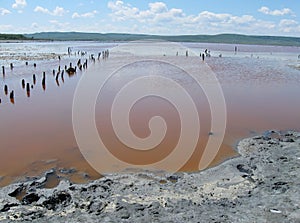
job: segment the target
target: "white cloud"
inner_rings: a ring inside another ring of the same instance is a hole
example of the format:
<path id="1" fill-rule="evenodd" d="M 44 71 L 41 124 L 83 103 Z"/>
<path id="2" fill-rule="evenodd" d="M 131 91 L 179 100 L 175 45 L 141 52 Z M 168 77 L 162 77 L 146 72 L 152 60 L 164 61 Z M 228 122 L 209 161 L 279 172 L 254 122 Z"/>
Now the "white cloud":
<path id="1" fill-rule="evenodd" d="M 284 8 L 280 10 L 276 9 L 277 10 L 270 10 L 268 7 L 264 6 L 259 9 L 257 10 L 260 12 L 267 15 L 279 16 L 288 15 L 288 14 L 293 15 L 293 11 L 292 10 L 288 8 Z"/>
<path id="2" fill-rule="evenodd" d="M 294 20 L 290 19 L 282 19 L 279 24 L 279 30 L 286 33 L 295 32 L 300 32 L 300 26 L 298 22 Z"/>
<path id="3" fill-rule="evenodd" d="M 288 19 L 282 19 L 279 24 L 279 26 L 293 26 L 298 24 L 298 22 L 294 20 Z"/>
<path id="4" fill-rule="evenodd" d="M 73 19 L 69 23 L 63 22 L 57 17 L 52 17 L 51 20 L 45 23 L 41 20 L 36 23 L 32 21 L 33 23 L 29 22 L 27 26 L 17 25 L 0 25 L 0 31 L 21 33 L 32 31 L 75 31 L 98 32 L 117 32 L 138 33 L 161 34 L 166 35 L 189 34 L 207 34 L 230 33 L 237 33 L 257 35 L 285 35 L 300 36 L 300 21 L 296 16 L 291 19 L 271 17 L 260 19 L 253 14 L 238 15 L 229 13 L 217 13 L 210 11 L 199 11 L 195 14 L 187 14 L 183 9 L 170 7 L 162 0 L 158 0 L 150 3 L 144 8 L 140 8 L 135 6 L 132 0 L 130 5 L 124 0 L 110 0 L 107 4 L 111 18 L 106 18 L 102 20 L 93 19 L 93 22 L 86 23 L 81 21 L 80 18 L 91 18 L 96 17 L 97 11 L 89 11 L 83 12 L 78 10 L 85 7 L 75 6 L 76 10 L 71 13 L 62 7 L 50 8 L 45 8 L 41 6 L 36 6 L 33 11 L 53 16 L 62 16 L 68 13 Z M 268 15 L 287 16 L 295 16 L 291 9 L 285 8 L 278 10 L 272 10 L 264 6 L 259 9 L 260 12 Z M 11 13 L 9 10 L 0 8 L 0 16 Z M 17 11 L 22 10 L 19 3 Z M 90 0 L 83 4 L 90 4 Z M 15 1 L 18 2 L 27 2 L 25 1 Z"/>
<path id="5" fill-rule="evenodd" d="M 10 11 L 4 8 L 0 8 L 0 15 L 2 16 L 12 13 Z"/>
<path id="6" fill-rule="evenodd" d="M 26 0 L 15 0 L 15 2 L 12 6 L 12 8 L 16 9 L 23 8 L 27 5 L 27 4 Z"/>
<path id="7" fill-rule="evenodd" d="M 41 7 L 42 6 L 36 6 L 36 9 L 35 7 L 34 12 L 40 12 L 46 14 L 48 14 L 54 16 L 62 16 L 68 12 L 68 11 L 61 7 L 57 6 L 56 7 L 53 11 L 50 11 L 49 9 Z"/>
<path id="8" fill-rule="evenodd" d="M 198 14 L 198 16 L 191 17 L 191 21 L 194 23 L 200 23 L 204 25 L 208 25 L 212 23 L 217 23 L 221 25 L 219 26 L 225 25 L 230 26 L 228 25 L 233 26 L 241 24 L 244 25 L 256 23 L 257 21 L 253 16 L 249 15 L 236 16 L 229 14 L 225 14 L 227 13 L 220 14 L 206 11 L 204 11 Z"/>
<path id="9" fill-rule="evenodd" d="M 229 14 L 217 14 L 212 12 L 206 11 L 204 11 L 200 13 L 199 14 L 195 19 L 199 21 L 202 20 L 214 22 L 212 21 L 226 21 L 232 16 Z"/>
<path id="10" fill-rule="evenodd" d="M 55 16 L 64 16 L 62 15 L 66 13 L 66 12 L 62 7 L 58 7 L 58 5 L 53 11 L 52 15 L 53 14 Z"/>
<path id="11" fill-rule="evenodd" d="M 125 5 L 123 1 L 117 0 L 119 1 L 113 2 L 108 2 L 108 8 L 112 10 L 113 11 L 113 15 L 115 15 L 114 19 L 117 20 L 121 21 L 122 20 L 135 18 L 136 17 L 138 12 L 139 12 L 139 9 L 135 7 L 133 7 L 129 4 L 127 4 Z"/>
<path id="12" fill-rule="evenodd" d="M 251 34 L 255 33 L 266 34 L 272 32 L 276 28 L 276 24 L 273 22 L 260 20 L 251 15 L 246 15 L 238 16 L 227 13 L 215 13 L 207 11 L 203 11 L 196 15 L 186 15 L 182 9 L 172 8 L 169 9 L 165 3 L 159 2 L 149 3 L 147 9 L 142 10 L 125 3 L 120 0 L 108 3 L 108 8 L 112 10 L 111 16 L 114 22 L 122 21 L 126 21 L 133 24 L 129 27 L 127 32 L 133 31 L 137 33 L 138 28 L 132 29 L 133 25 L 138 25 L 138 27 L 144 27 L 139 29 L 139 32 L 145 33 L 162 34 L 197 34 L 206 33 L 210 34 L 223 33 L 246 33 Z"/>
<path id="13" fill-rule="evenodd" d="M 135 7 L 133 7 L 129 4 L 125 4 L 122 0 L 118 0 L 114 2 L 108 2 L 108 8 L 112 10 L 112 12 L 111 16 L 112 16 L 114 21 L 122 21 L 130 19 L 139 21 L 140 22 L 148 22 L 152 23 L 153 22 L 157 22 L 170 21 L 177 17 L 181 17 L 184 16 L 182 9 L 171 8 L 170 11 L 167 7 L 165 3 L 161 2 L 157 2 L 149 3 L 148 5 L 148 9 L 146 10 L 141 10 Z"/>
<path id="14" fill-rule="evenodd" d="M 36 9 L 35 7 L 34 12 L 39 12 L 47 14 L 50 14 L 50 11 L 47 9 L 40 6 L 36 6 Z"/>
<path id="15" fill-rule="evenodd" d="M 94 11 L 80 14 L 77 12 L 73 13 L 72 18 L 92 18 L 96 15 L 95 14 L 99 13 L 95 10 Z"/>
<path id="16" fill-rule="evenodd" d="M 161 2 L 156 2 L 152 3 L 149 3 L 149 5 L 150 11 L 158 13 L 161 13 L 167 11 L 167 7 L 165 3 Z"/>
<path id="17" fill-rule="evenodd" d="M 38 28 L 39 28 L 38 24 L 34 22 L 34 23 L 31 24 L 31 28 L 37 29 Z"/>
<path id="18" fill-rule="evenodd" d="M 81 16 L 79 13 L 75 12 L 74 14 L 73 12 L 72 18 L 80 18 Z"/>

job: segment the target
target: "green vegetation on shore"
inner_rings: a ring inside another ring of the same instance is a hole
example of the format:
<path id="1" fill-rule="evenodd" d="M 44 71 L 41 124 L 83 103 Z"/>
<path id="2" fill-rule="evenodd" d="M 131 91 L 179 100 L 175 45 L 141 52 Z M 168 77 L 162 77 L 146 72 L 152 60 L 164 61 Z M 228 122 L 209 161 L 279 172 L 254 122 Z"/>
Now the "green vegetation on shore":
<path id="1" fill-rule="evenodd" d="M 0 32 L 0 40 L 28 40 L 28 38 L 21 34 L 1 34 Z"/>
<path id="2" fill-rule="evenodd" d="M 300 37 L 267 36 L 254 36 L 250 35 L 230 34 L 208 35 L 188 35 L 166 36 L 158 35 L 136 34 L 112 33 L 108 33 L 104 34 L 100 33 L 67 32 L 40 32 L 42 33 L 24 34 L 0 34 L 0 40 L 42 40 L 65 41 L 92 41 L 115 42 L 130 41 L 151 39 L 162 40 L 177 42 L 194 42 L 217 43 L 240 44 L 267 45 L 295 46 L 300 46 Z"/>
<path id="3" fill-rule="evenodd" d="M 106 33 L 108 34 L 95 33 L 69 32 L 43 32 L 39 33 L 29 34 L 24 34 L 24 36 L 31 39 L 42 40 L 48 40 L 71 41 L 108 41 L 130 41 L 148 39 L 157 39 L 169 41 L 180 42 L 195 42 L 218 43 L 243 44 L 270 45 L 295 46 L 300 46 L 300 38 L 298 37 L 267 36 L 256 36 L 233 34 L 205 35 L 189 35 L 167 36 L 156 35 L 136 34 Z"/>

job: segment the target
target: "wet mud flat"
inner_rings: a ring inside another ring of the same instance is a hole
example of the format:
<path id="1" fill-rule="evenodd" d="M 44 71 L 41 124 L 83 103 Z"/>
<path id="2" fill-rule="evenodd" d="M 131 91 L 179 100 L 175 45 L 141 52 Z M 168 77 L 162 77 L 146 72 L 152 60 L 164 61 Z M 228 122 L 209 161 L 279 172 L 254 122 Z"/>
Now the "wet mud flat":
<path id="1" fill-rule="evenodd" d="M 264 134 L 241 140 L 236 147 L 240 156 L 228 160 L 218 166 L 195 173 L 184 173 L 168 174 L 160 172 L 143 172 L 131 174 L 112 174 L 86 184 L 73 184 L 66 180 L 61 180 L 55 188 L 44 188 L 48 172 L 41 178 L 11 185 L 1 188 L 0 193 L 0 222 L 18 221 L 47 222 L 161 222 L 300 222 L 300 133 L 290 131 L 286 132 L 274 131 L 269 131 Z M 21 197 L 16 197 L 21 192 L 23 193 Z"/>
<path id="2" fill-rule="evenodd" d="M 92 61 L 90 55 L 106 49 L 111 49 L 117 43 L 77 42 L 61 42 L 47 43 L 2 44 L 2 61 L 6 69 L 6 75 L 0 83 L 1 90 L 0 95 L 2 102 L 0 106 L 0 152 L 0 187 L 22 180 L 28 176 L 37 176 L 50 169 L 56 169 L 56 174 L 61 175 L 60 169 L 75 169 L 72 174 L 68 174 L 69 179 L 75 183 L 81 183 L 96 179 L 100 177 L 98 172 L 94 171 L 81 154 L 73 133 L 72 118 L 72 103 L 75 89 L 82 76 L 91 76 L 93 67 L 97 66 L 101 76 L 105 65 L 110 64 L 114 66 L 121 61 L 128 60 L 127 54 L 112 50 L 109 59 Z M 178 50 L 180 55 L 176 56 L 177 45 L 165 51 L 162 45 L 147 52 L 144 43 L 136 53 L 132 47 L 123 46 L 138 60 L 148 56 L 158 61 L 169 59 L 174 61 L 180 67 L 189 64 L 188 68 L 198 65 L 207 64 L 217 76 L 223 90 L 227 109 L 227 124 L 225 137 L 218 154 L 212 165 L 216 165 L 226 159 L 236 155 L 232 148 L 238 139 L 251 136 L 267 129 L 293 129 L 299 131 L 299 125 L 295 120 L 300 120 L 300 101 L 298 96 L 300 92 L 299 84 L 300 80 L 299 70 L 290 67 L 298 65 L 298 61 L 296 51 L 289 48 L 280 48 L 272 55 L 261 46 L 250 46 L 256 53 L 264 52 L 257 57 L 250 58 L 252 51 L 240 52 L 235 55 L 226 48 L 233 49 L 233 45 L 226 46 L 218 45 L 195 44 L 186 58 L 186 48 Z M 142 161 L 148 162 L 161 159 L 176 144 L 180 132 L 179 119 L 175 109 L 167 103 L 154 97 L 149 97 L 136 104 L 130 116 L 132 120 L 132 126 L 137 136 L 144 137 L 149 135 L 148 120 L 155 115 L 159 115 L 164 118 L 168 125 L 168 134 L 160 151 L 159 147 L 140 159 L 133 159 L 129 149 L 123 149 L 114 136 L 112 129 L 107 125 L 110 114 L 108 110 L 113 98 L 112 91 L 116 92 L 134 77 L 130 69 L 120 75 L 116 75 L 108 82 L 102 96 L 98 98 L 95 118 L 99 132 L 106 133 L 101 135 L 116 154 L 131 162 Z M 207 98 L 195 81 L 172 67 L 164 67 L 159 74 L 176 81 L 190 92 L 198 109 L 201 127 L 200 140 L 196 150 L 189 162 L 183 167 L 182 171 L 197 171 L 202 152 L 209 138 L 213 138 L 221 134 L 214 132 L 211 136 L 211 112 Z M 87 58 L 89 62 L 88 69 L 81 71 L 77 68 L 77 73 L 71 75 L 57 76 L 59 66 L 63 69 L 71 63 L 75 66 L 79 58 L 83 63 Z M 206 47 L 212 48 L 212 57 L 206 57 L 204 64 L 199 56 L 199 51 L 203 52 Z M 21 81 L 32 84 L 32 74 L 36 74 L 36 86 L 28 92 L 26 88 L 21 86 Z M 136 77 L 145 73 L 143 63 L 136 63 L 132 70 L 137 72 Z M 8 94 L 14 89 L 15 97 L 15 105 L 10 102 L 9 94 L 5 96 L 4 85 L 8 86 Z M 173 91 L 173 96 L 179 92 L 164 84 L 165 91 Z M 67 46 L 72 46 L 73 54 L 67 56 Z M 43 72 L 46 72 L 45 90 L 43 86 Z M 217 57 L 217 50 L 224 54 L 221 58 Z M 79 50 L 88 53 L 83 56 L 78 54 Z M 14 65 L 13 71 L 8 67 L 11 61 Z M 192 49 L 196 50 L 196 56 L 192 56 Z M 163 86 L 159 81 L 154 87 Z M 55 180 L 49 184 L 56 184 Z M 60 61 L 57 56 L 62 56 Z M 238 49 L 242 51 L 242 46 Z M 47 182 L 51 181 L 50 177 Z"/>

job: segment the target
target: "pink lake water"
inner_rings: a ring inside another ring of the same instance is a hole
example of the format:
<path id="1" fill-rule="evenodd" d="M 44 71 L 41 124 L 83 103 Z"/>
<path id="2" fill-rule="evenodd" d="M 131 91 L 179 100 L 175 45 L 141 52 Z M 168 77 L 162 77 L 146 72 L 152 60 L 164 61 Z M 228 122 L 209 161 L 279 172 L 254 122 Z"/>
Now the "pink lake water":
<path id="1" fill-rule="evenodd" d="M 72 103 L 75 90 L 81 77 L 89 74 L 89 69 L 96 66 L 101 68 L 101 64 L 113 61 L 114 53 L 106 61 L 102 59 L 97 60 L 98 52 L 115 47 L 118 43 L 78 42 L 49 42 L 33 43 L 0 43 L 0 65 L 6 68 L 5 78 L 1 72 L 0 85 L 0 156 L 0 185 L 5 185 L 28 176 L 36 176 L 51 168 L 62 169 L 77 169 L 66 177 L 75 182 L 82 182 L 100 177 L 99 173 L 92 168 L 83 157 L 79 151 L 73 131 L 72 120 Z M 220 82 L 226 102 L 227 116 L 227 125 L 224 140 L 212 166 L 235 155 L 234 147 L 237 141 L 244 137 L 252 136 L 270 129 L 287 130 L 300 130 L 300 61 L 297 56 L 300 52 L 300 48 L 295 47 L 238 45 L 238 53 L 233 53 L 234 45 L 223 44 L 185 43 L 187 47 L 197 55 L 205 49 L 209 49 L 212 56 L 205 59 Z M 106 108 L 110 105 L 112 97 L 121 86 L 133 76 L 129 73 L 124 72 L 120 78 L 111 79 L 109 87 L 104 92 L 102 99 L 97 102 L 95 119 L 99 130 L 104 134 L 105 141 L 112 149 L 116 156 L 123 156 L 128 162 L 137 163 L 152 162 L 165 156 L 170 152 L 176 143 L 180 134 L 180 125 L 176 109 L 155 97 L 150 97 L 146 100 L 142 100 L 132 109 L 133 125 L 133 131 L 141 137 L 145 137 L 149 132 L 147 123 L 152 116 L 159 115 L 164 118 L 169 127 L 166 136 L 160 147 L 138 157 L 134 156 L 129 152 L 119 149 L 123 146 L 113 139 L 113 131 L 108 119 L 109 113 Z M 193 155 L 181 170 L 186 171 L 196 171 L 204 146 L 207 142 L 210 129 L 210 113 L 207 100 L 201 90 L 195 89 L 195 83 L 182 74 L 177 73 L 173 77 L 195 97 L 199 98 L 197 106 L 201 123 L 201 138 Z M 81 71 L 72 76 L 64 75 L 64 81 L 59 77 L 58 84 L 53 75 L 53 68 L 57 72 L 59 64 L 63 68 L 71 62 L 74 66 L 79 59 L 83 60 L 88 59 L 88 69 Z M 8 85 L 9 91 L 15 90 L 15 100 L 13 105 L 3 91 L 4 85 Z M 22 78 L 33 85 L 29 97 L 21 85 Z M 43 72 L 46 72 L 46 86 L 45 91 L 41 85 Z M 162 73 L 167 77 L 174 73 L 170 70 L 163 68 Z M 73 55 L 79 50 L 88 52 L 85 56 Z M 73 53 L 70 57 L 67 53 L 67 47 L 72 47 Z M 89 58 L 92 53 L 96 58 L 95 65 Z M 37 80 L 34 86 L 32 78 L 32 74 L 36 74 Z M 142 71 L 148 67 L 141 66 L 134 68 Z M 11 62 L 15 65 L 13 71 L 8 67 Z M 193 60 L 201 62 L 197 56 Z M 179 56 L 185 58 L 183 51 Z M 24 65 L 27 60 L 29 65 Z M 32 67 L 35 62 L 37 67 Z"/>

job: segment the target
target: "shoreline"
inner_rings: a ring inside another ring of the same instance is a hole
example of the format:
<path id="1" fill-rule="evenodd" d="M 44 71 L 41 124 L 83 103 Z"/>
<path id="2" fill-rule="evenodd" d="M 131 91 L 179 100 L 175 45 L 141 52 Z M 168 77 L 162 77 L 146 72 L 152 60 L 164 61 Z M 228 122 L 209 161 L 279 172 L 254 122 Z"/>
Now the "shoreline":
<path id="1" fill-rule="evenodd" d="M 147 41 L 159 41 L 159 39 L 153 39 L 148 39 L 126 40 L 110 40 L 88 39 L 19 39 L 21 40 L 15 39 L 17 40 L 11 39 L 0 39 L 0 43 L 35 43 L 33 42 L 41 43 L 46 42 L 44 43 L 59 42 L 91 42 L 99 43 L 112 44 L 121 44 L 135 42 L 142 41 L 140 42 Z M 275 47 L 282 48 L 280 47 L 296 48 L 300 48 L 300 45 L 279 44 L 269 43 L 249 43 L 243 42 L 243 43 L 221 42 L 199 41 L 181 41 L 161 40 L 167 42 L 181 44 L 194 45 L 192 44 L 222 45 L 234 46 L 238 45 L 239 47 L 244 46 L 249 47 L 253 47 L 258 46 L 272 48 L 270 47 Z M 244 51 L 239 51 L 242 52 Z M 253 51 L 248 51 L 251 52 Z"/>
<path id="2" fill-rule="evenodd" d="M 218 165 L 199 172 L 169 174 L 148 172 L 129 174 L 111 174 L 85 184 L 73 184 L 64 179 L 59 182 L 58 186 L 50 189 L 42 188 L 46 181 L 46 176 L 33 180 L 9 185 L 0 189 L 0 221 L 7 222 L 14 221 L 31 221 L 64 222 L 68 220 L 75 222 L 83 221 L 90 222 L 100 221 L 105 222 L 133 222 L 137 221 L 174 222 L 227 222 L 299 222 L 300 216 L 300 197 L 299 193 L 300 179 L 300 133 L 291 131 L 285 132 L 269 131 L 265 134 L 241 140 L 236 147 L 240 155 L 229 159 Z M 22 192 L 24 196 L 21 200 L 16 199 L 17 195 Z"/>

